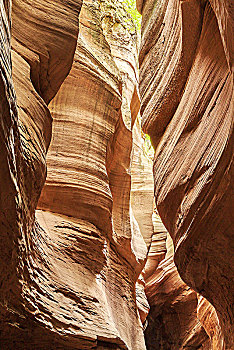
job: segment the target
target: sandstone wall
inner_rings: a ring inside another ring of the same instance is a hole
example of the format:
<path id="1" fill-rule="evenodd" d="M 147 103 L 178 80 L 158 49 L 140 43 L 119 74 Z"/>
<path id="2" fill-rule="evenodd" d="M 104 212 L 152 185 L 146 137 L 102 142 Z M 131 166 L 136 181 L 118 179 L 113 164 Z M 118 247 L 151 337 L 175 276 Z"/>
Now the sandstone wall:
<path id="1" fill-rule="evenodd" d="M 136 123 L 134 127 L 134 143 L 132 155 L 132 179 L 131 202 L 133 211 L 137 222 L 142 233 L 148 248 L 146 263 L 138 280 L 136 287 L 137 303 L 144 328 L 144 333 L 147 350 L 165 349 L 163 350 L 182 349 L 215 349 L 222 345 L 222 339 L 216 313 L 210 303 L 185 284 L 180 277 L 174 262 L 174 249 L 172 240 L 163 224 L 159 215 L 154 205 L 153 177 L 152 168 L 153 163 L 152 159 L 153 153 L 153 149 L 149 145 L 142 134 Z"/>
<path id="2" fill-rule="evenodd" d="M 13 1 L 12 14 L 12 48 L 13 78 L 17 99 L 12 84 L 11 69 L 9 20 L 11 16 L 5 5 L 1 4 L 2 16 L 6 30 L 1 32 L 2 43 L 6 42 L 1 63 L 2 82 L 1 87 L 4 93 L 2 112 L 3 123 L 2 140 L 6 150 L 3 154 L 3 178 L 7 181 L 3 188 L 1 207 L 3 211 L 2 224 L 8 227 L 8 232 L 0 231 L 7 237 L 3 242 L 1 304 L 1 347 L 8 349 L 17 344 L 17 349 L 78 348 L 112 348 L 145 349 L 143 332 L 136 304 L 135 283 L 143 266 L 146 253 L 146 246 L 130 206 L 131 175 L 132 130 L 139 108 L 138 85 L 138 35 L 130 16 L 122 4 L 115 1 L 87 1 L 82 2 Z M 51 112 L 53 117 L 53 136 L 47 159 L 47 180 L 40 198 L 35 219 L 35 210 L 46 176 L 46 155 L 50 141 L 52 129 Z"/>
<path id="3" fill-rule="evenodd" d="M 110 0 L 35 0 L 1 0 L 0 5 L 0 121 L 0 180 L 0 349 L 7 349 L 153 349 L 229 349 L 233 347 L 232 283 L 231 176 L 232 143 L 233 87 L 232 63 L 233 53 L 231 4 L 227 1 L 138 0 L 138 8 L 142 13 L 142 37 L 139 55 L 139 34 L 124 1 Z M 141 130 L 141 121 L 144 132 L 150 135 L 155 151 L 153 164 Z M 138 74 L 138 53 L 140 66 L 140 80 Z"/>
<path id="4" fill-rule="evenodd" d="M 80 15 L 79 34 L 72 68 L 56 96 L 49 106 L 54 120 L 51 145 L 47 157 L 48 172 L 47 179 L 40 198 L 36 218 L 44 236 L 48 237 L 47 246 L 53 246 L 49 265 L 52 283 L 45 282 L 44 288 L 50 291 L 51 299 L 63 309 L 53 309 L 53 316 L 67 326 L 67 332 L 72 333 L 77 337 L 86 338 L 87 346 L 91 343 L 98 348 L 102 346 L 138 349 L 145 349 L 142 326 L 138 314 L 135 298 L 135 283 L 146 255 L 146 247 L 138 227 L 134 225 L 134 219 L 130 206 L 131 174 L 132 127 L 139 109 L 137 58 L 137 34 L 133 23 L 122 5 L 114 1 L 94 1 L 84 0 Z M 81 344 L 77 343 L 76 347 L 81 348 Z M 49 301 L 51 311 L 53 304 Z"/>
<path id="5" fill-rule="evenodd" d="M 209 300 L 215 307 L 225 340 L 227 350 L 233 347 L 233 317 L 232 300 L 233 296 L 232 241 L 232 214 L 233 208 L 231 182 L 233 143 L 232 135 L 233 105 L 233 78 L 232 67 L 233 45 L 231 4 L 227 1 L 178 1 L 170 0 L 159 2 L 149 0 L 139 2 L 143 17 L 142 28 L 142 39 L 140 57 L 140 91 L 142 100 L 143 130 L 151 136 L 152 142 L 156 150 L 154 164 L 155 194 L 156 204 L 160 215 L 173 240 L 175 247 L 175 262 L 181 276 L 186 283 Z"/>

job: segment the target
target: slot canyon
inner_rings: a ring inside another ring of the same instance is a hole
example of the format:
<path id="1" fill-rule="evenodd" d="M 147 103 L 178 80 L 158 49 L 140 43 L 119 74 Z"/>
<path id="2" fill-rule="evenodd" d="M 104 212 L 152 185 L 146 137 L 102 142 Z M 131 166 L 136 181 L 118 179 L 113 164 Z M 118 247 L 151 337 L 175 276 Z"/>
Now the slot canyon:
<path id="1" fill-rule="evenodd" d="M 89 349 L 108 350 L 234 350 L 233 307 L 233 211 L 232 162 L 233 152 L 233 1 L 226 0 L 0 0 L 1 17 L 0 34 L 0 120 L 0 350 L 76 350 Z"/>

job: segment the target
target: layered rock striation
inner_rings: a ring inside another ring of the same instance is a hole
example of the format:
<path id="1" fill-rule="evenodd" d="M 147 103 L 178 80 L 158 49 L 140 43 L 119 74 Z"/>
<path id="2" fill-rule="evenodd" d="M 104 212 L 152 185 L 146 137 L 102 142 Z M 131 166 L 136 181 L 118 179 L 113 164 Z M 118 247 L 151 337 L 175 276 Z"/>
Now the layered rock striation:
<path id="1" fill-rule="evenodd" d="M 140 130 L 135 123 L 134 129 L 134 144 L 132 156 L 132 179 L 131 202 L 133 211 L 137 222 L 145 240 L 148 249 L 146 263 L 138 280 L 136 285 L 137 303 L 144 328 L 144 333 L 147 350 L 166 349 L 205 349 L 218 348 L 222 341 L 216 313 L 210 303 L 185 284 L 180 277 L 174 262 L 174 254 L 173 243 L 154 205 L 153 179 L 152 168 L 153 163 L 151 158 L 153 154 L 145 136 L 142 137 Z"/>
<path id="2" fill-rule="evenodd" d="M 197 293 L 185 284 L 181 279 L 175 266 L 173 257 L 174 253 L 172 241 L 160 219 L 158 214 L 154 212 L 154 234 L 151 247 L 148 253 L 144 276 L 146 281 L 145 286 L 145 291 L 150 307 L 149 314 L 146 320 L 145 338 L 147 349 L 189 349 L 193 348 L 200 349 L 211 349 L 211 342 L 205 329 L 199 318 Z M 210 305 L 208 301 L 206 306 Z"/>
<path id="3" fill-rule="evenodd" d="M 233 126 L 233 80 L 232 65 L 233 45 L 231 4 L 225 1 L 179 1 L 169 0 L 158 3 L 149 0 L 138 3 L 142 13 L 142 39 L 140 57 L 140 90 L 142 101 L 143 130 L 150 135 L 156 151 L 154 163 L 155 198 L 159 213 L 174 242 L 175 248 L 175 262 L 181 276 L 186 283 L 209 300 L 215 308 L 221 327 L 224 342 L 220 348 L 232 349 L 233 345 L 233 315 L 232 302 L 233 296 L 232 241 L 232 189 L 231 184 L 233 144 L 232 132 Z"/>
<path id="4" fill-rule="evenodd" d="M 127 1 L 107 0 L 55 0 L 51 1 L 37 0 L 0 1 L 0 121 L 1 166 L 0 171 L 0 349 L 127 349 L 132 350 L 157 349 L 233 349 L 232 279 L 231 183 L 233 92 L 233 52 L 231 4 L 227 1 L 211 1 L 139 0 L 137 5 L 143 16 L 141 47 L 139 55 L 139 35 Z M 141 121 L 144 132 L 150 135 L 155 151 L 154 157 L 141 130 Z M 154 159 L 154 180 L 152 172 L 152 155 Z M 138 53 L 140 65 L 140 86 L 138 67 Z"/>
<path id="5" fill-rule="evenodd" d="M 13 242 L 6 242 L 5 250 L 9 257 L 6 263 L 12 265 L 12 282 L 3 272 L 2 276 L 6 281 L 2 288 L 1 345 L 6 349 L 16 343 L 18 349 L 74 348 L 78 349 L 99 348 L 112 348 L 145 349 L 144 338 L 136 302 L 135 284 L 145 261 L 147 249 L 130 205 L 131 175 L 132 129 L 140 106 L 138 94 L 138 34 L 131 18 L 123 4 L 115 1 L 86 1 L 81 2 L 48 2 L 14 1 L 12 12 L 12 48 L 13 78 L 17 99 L 12 91 L 16 124 L 17 132 L 13 145 L 19 144 L 18 154 L 13 156 L 20 162 L 16 194 L 23 201 L 21 215 L 12 219 L 8 216 L 9 224 L 17 232 Z M 15 265 L 10 262 L 9 245 L 15 247 Z M 47 179 L 40 197 L 46 174 L 46 156 L 52 132 L 53 136 L 47 158 Z M 6 54 L 10 62 L 10 35 L 8 31 L 8 50 Z M 12 207 L 18 211 L 16 197 Z M 11 83 L 11 70 L 6 68 L 8 75 Z M 10 288 L 13 296 L 6 294 Z"/>

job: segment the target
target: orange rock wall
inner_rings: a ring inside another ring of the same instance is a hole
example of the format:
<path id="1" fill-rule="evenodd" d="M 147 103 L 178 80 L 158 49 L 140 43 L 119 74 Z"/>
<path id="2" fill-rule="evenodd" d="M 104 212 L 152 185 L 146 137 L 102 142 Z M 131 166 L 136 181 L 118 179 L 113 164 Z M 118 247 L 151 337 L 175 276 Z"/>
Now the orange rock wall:
<path id="1" fill-rule="evenodd" d="M 139 107 L 137 72 L 137 34 L 130 19 L 122 8 L 121 22 L 116 22 L 116 12 L 121 10 L 121 6 L 114 2 L 109 3 L 105 1 L 97 2 L 84 0 L 80 15 L 79 34 L 72 68 L 56 96 L 49 106 L 53 119 L 52 141 L 47 156 L 47 179 L 39 201 L 36 216 L 39 227 L 48 238 L 48 246 L 54 246 L 55 253 L 51 262 L 51 280 L 55 281 L 56 287 L 45 284 L 44 288 L 49 290 L 56 302 L 62 304 L 63 310 L 53 308 L 53 317 L 70 326 L 68 330 L 81 339 L 86 338 L 87 346 L 93 341 L 93 346 L 110 345 L 131 349 L 145 349 L 144 339 L 135 299 L 135 283 L 146 255 L 146 247 L 140 232 L 134 225 L 134 218 L 130 207 L 131 171 L 132 129 Z M 132 33 L 127 27 L 130 21 Z M 53 304 L 48 300 L 51 311 Z M 56 235 L 62 237 L 57 242 Z M 64 312 L 68 316 L 64 320 Z M 77 349 L 82 346 L 77 343 Z"/>
<path id="2" fill-rule="evenodd" d="M 233 94 L 233 78 L 232 71 L 233 53 L 231 4 L 228 0 L 216 1 L 139 0 L 137 5 L 142 14 L 142 36 L 139 54 L 139 34 L 123 2 L 114 0 L 50 0 L 5 0 L 0 2 L 0 121 L 0 166 L 0 349 L 127 349 L 132 350 L 157 349 L 233 349 L 232 283 L 231 178 Z M 141 109 L 143 130 L 150 135 L 155 152 L 153 165 L 141 130 Z"/>
<path id="3" fill-rule="evenodd" d="M 5 349 L 12 348 L 16 342 L 18 349 L 78 348 L 112 348 L 145 349 L 144 337 L 136 303 L 135 283 L 143 266 L 147 249 L 130 205 L 131 177 L 132 129 L 139 109 L 138 84 L 138 35 L 130 16 L 121 5 L 113 1 L 87 1 L 51 2 L 13 1 L 12 14 L 1 4 L 2 16 L 6 30 L 1 32 L 2 42 L 6 42 L 1 63 L 3 98 L 2 116 L 7 125 L 2 128 L 2 141 L 6 148 L 2 155 L 4 164 L 2 178 L 9 182 L 3 187 L 1 206 L 4 210 L 2 216 L 2 231 L 6 237 L 2 250 L 1 327 L 1 346 Z M 10 58 L 10 18 L 12 18 L 12 49 Z M 47 150 L 47 180 L 40 197 L 46 176 L 46 158 Z M 11 68 L 11 57 L 13 69 L 12 73 L 16 96 L 12 85 Z M 11 236 L 4 229 L 4 224 L 11 232 Z M 7 195 L 9 207 L 4 205 Z M 40 195 L 38 210 L 34 213 Z M 53 137 L 48 151 L 52 132 Z"/>
<path id="4" fill-rule="evenodd" d="M 233 45 L 231 4 L 227 1 L 178 1 L 170 0 L 157 3 L 149 0 L 139 2 L 143 17 L 142 26 L 142 39 L 140 57 L 140 92 L 142 100 L 142 122 L 143 130 L 150 135 L 155 148 L 154 173 L 156 204 L 160 215 L 173 240 L 175 247 L 175 262 L 181 276 L 186 283 L 209 300 L 215 308 L 221 327 L 224 340 L 223 347 L 229 349 L 233 348 L 233 318 L 232 301 L 233 297 L 232 240 L 232 218 L 233 204 L 231 196 L 231 183 L 233 144 L 232 140 L 233 118 L 233 80 L 232 65 Z"/>

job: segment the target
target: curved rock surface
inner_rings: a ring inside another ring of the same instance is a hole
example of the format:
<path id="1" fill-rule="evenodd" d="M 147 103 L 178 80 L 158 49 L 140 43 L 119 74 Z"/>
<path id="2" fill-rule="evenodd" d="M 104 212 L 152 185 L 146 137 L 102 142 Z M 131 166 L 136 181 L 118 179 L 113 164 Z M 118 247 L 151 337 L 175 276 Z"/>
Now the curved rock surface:
<path id="1" fill-rule="evenodd" d="M 49 264 L 50 274 L 53 285 L 45 281 L 40 282 L 40 286 L 49 292 L 46 302 L 49 310 L 62 328 L 66 327 L 66 336 L 86 339 L 88 347 L 102 346 L 141 350 L 145 348 L 143 333 L 136 304 L 135 289 L 135 282 L 142 268 L 146 254 L 146 247 L 130 206 L 131 175 L 132 130 L 139 108 L 137 58 L 137 33 L 132 21 L 122 4 L 114 1 L 96 1 L 84 0 L 80 15 L 79 34 L 73 64 L 70 72 L 49 107 L 53 117 L 53 135 L 47 158 L 48 169 L 46 182 L 39 201 L 36 215 L 39 229 L 44 232 L 43 236 L 48 237 L 47 247 L 55 246 L 49 256 L 55 256 Z M 59 234 L 62 241 L 55 241 Z M 53 304 L 62 305 L 63 310 Z M 81 344 L 77 343 L 77 348 L 83 348 Z"/>
<path id="2" fill-rule="evenodd" d="M 132 157 L 132 181 L 131 202 L 133 211 L 137 222 L 142 233 L 148 248 L 147 259 L 143 270 L 137 282 L 136 292 L 137 294 L 137 303 L 144 328 L 145 339 L 147 349 L 207 349 L 211 349 L 212 343 L 214 348 L 218 344 L 217 340 L 221 341 L 220 327 L 218 329 L 217 317 L 214 309 L 209 302 L 199 296 L 199 301 L 196 293 L 181 280 L 173 260 L 174 252 L 172 239 L 170 237 L 158 214 L 157 209 L 153 210 L 153 206 L 154 202 L 152 165 L 151 154 L 146 141 L 142 137 L 140 130 L 136 123 L 134 127 L 134 143 Z"/>
<path id="3" fill-rule="evenodd" d="M 140 58 L 140 89 L 143 130 L 150 135 L 155 150 L 153 183 L 152 164 L 148 138 L 141 131 L 138 66 L 139 36 L 131 14 L 136 10 L 128 7 L 130 0 L 51 0 L 5 0 L 0 2 L 0 145 L 1 149 L 0 188 L 0 348 L 4 350 L 15 349 L 116 349 L 142 350 L 146 349 L 233 349 L 232 283 L 231 180 L 233 94 L 232 64 L 233 60 L 232 21 L 230 0 L 215 1 L 138 0 L 137 7 L 143 13 Z M 157 209 L 154 209 L 154 186 Z M 167 232 L 173 237 L 174 248 Z"/>
<path id="4" fill-rule="evenodd" d="M 7 349 L 16 343 L 18 349 L 75 348 L 79 349 L 96 348 L 112 348 L 145 349 L 144 339 L 135 299 L 135 283 L 142 268 L 146 253 L 146 246 L 137 226 L 130 206 L 132 130 L 139 108 L 137 61 L 137 42 L 138 38 L 134 24 L 122 4 L 110 1 L 83 1 L 79 25 L 78 18 L 82 1 L 56 1 L 48 3 L 43 1 L 14 1 L 12 13 L 12 46 L 13 78 L 17 96 L 17 108 L 11 75 L 9 10 L 1 3 L 1 13 L 4 24 L 1 28 L 1 43 L 5 42 L 4 50 L 1 54 L 1 87 L 3 94 L 1 114 L 2 124 L 3 159 L 2 177 L 9 181 L 1 193 L 2 232 L 3 236 L 1 273 L 1 348 Z M 35 209 L 46 175 L 45 159 L 51 136 L 51 115 L 47 105 L 63 83 L 58 93 L 49 106 L 54 118 L 52 143 L 48 156 L 48 178 L 39 202 L 35 220 Z M 9 206 L 3 206 L 7 195 Z"/>
<path id="5" fill-rule="evenodd" d="M 161 2 L 156 7 L 154 0 L 139 1 L 139 5 L 142 9 L 142 38 L 140 58 L 140 91 L 142 99 L 143 130 L 150 135 L 155 149 L 154 171 L 156 204 L 163 221 L 173 239 L 175 247 L 175 261 L 182 279 L 195 290 L 207 298 L 215 307 L 225 341 L 224 348 L 229 349 L 233 348 L 233 279 L 232 256 L 233 250 L 231 181 L 233 144 L 232 132 L 233 126 L 233 75 L 232 70 L 233 40 L 231 23 L 233 19 L 230 4 L 225 1 L 178 1 L 170 0 Z"/>
<path id="6" fill-rule="evenodd" d="M 223 333 L 221 329 L 219 320 L 217 316 L 217 314 L 214 307 L 203 297 L 202 296 L 198 296 L 198 306 L 197 311 L 198 317 L 206 332 L 209 336 L 211 344 L 210 343 L 210 348 L 213 349 L 222 349 L 225 347 Z"/>
<path id="7" fill-rule="evenodd" d="M 64 342 L 63 335 L 58 335 L 50 324 L 52 318 L 46 320 L 43 316 L 43 310 L 47 308 L 45 303 L 39 308 L 35 308 L 31 301 L 39 289 L 36 276 L 40 266 L 33 265 L 34 257 L 38 255 L 40 250 L 40 245 L 35 245 L 35 241 L 40 241 L 40 235 L 34 236 L 34 219 L 37 202 L 46 177 L 46 169 L 45 158 L 51 135 L 51 117 L 47 104 L 57 91 L 72 64 L 74 51 L 70 47 L 71 43 L 75 48 L 78 31 L 78 19 L 81 3 L 77 1 L 73 3 L 55 2 L 49 6 L 47 2 L 21 1 L 14 1 L 12 5 L 10 1 L 3 1 L 1 5 L 1 60 L 0 64 L 1 78 L 1 172 L 1 270 L 0 274 L 1 280 L 0 306 L 1 310 L 0 324 L 2 349 L 12 349 L 17 344 L 17 349 L 34 348 L 48 348 L 48 344 L 56 349 Z M 11 6 L 12 8 L 12 44 L 13 48 L 10 56 L 10 34 Z M 63 73 L 56 80 L 53 76 L 56 68 Z M 67 34 L 61 32 L 61 26 L 62 22 L 66 22 Z M 65 50 L 66 42 L 70 50 L 69 56 Z M 50 62 L 45 64 L 45 57 L 50 58 Z M 12 83 L 13 78 L 16 95 Z M 48 78 L 52 77 L 53 83 Z"/>
<path id="8" fill-rule="evenodd" d="M 147 349 L 192 349 L 210 349 L 211 347 L 209 338 L 207 333 L 200 321 L 197 310 L 198 305 L 197 294 L 181 280 L 173 259 L 173 244 L 158 216 L 155 215 L 157 219 L 157 224 L 153 242 L 156 249 L 149 251 L 147 262 L 149 266 L 146 270 L 145 281 L 146 279 L 145 292 L 150 305 L 150 309 L 146 324 L 145 337 Z"/>

